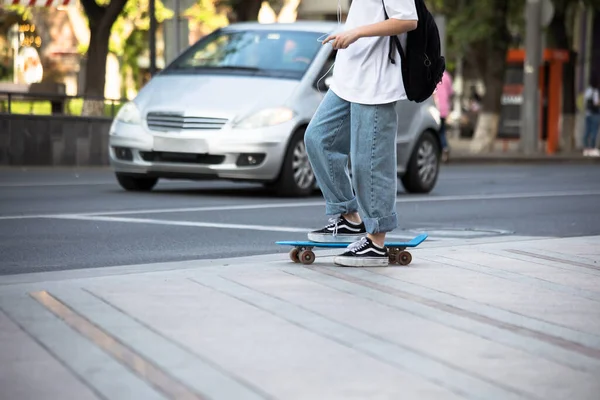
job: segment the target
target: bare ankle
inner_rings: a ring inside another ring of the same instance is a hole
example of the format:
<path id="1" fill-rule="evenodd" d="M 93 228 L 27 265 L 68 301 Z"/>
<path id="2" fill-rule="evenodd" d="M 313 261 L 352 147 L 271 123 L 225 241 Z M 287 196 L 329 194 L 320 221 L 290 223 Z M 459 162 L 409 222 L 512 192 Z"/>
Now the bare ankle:
<path id="1" fill-rule="evenodd" d="M 382 248 L 385 247 L 385 240 L 386 234 L 384 233 L 377 233 L 373 234 L 369 234 L 367 235 L 370 240 L 376 245 Z"/>
<path id="2" fill-rule="evenodd" d="M 358 224 L 362 222 L 359 214 L 357 213 L 359 212 L 353 212 L 355 213 L 345 214 L 341 215 L 347 220 L 350 222 Z"/>

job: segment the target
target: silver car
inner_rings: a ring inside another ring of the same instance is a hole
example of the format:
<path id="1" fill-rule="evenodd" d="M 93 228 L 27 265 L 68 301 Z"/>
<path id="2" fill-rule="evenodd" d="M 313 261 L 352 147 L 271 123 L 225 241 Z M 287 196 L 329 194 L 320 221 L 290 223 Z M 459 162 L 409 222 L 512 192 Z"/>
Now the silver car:
<path id="1" fill-rule="evenodd" d="M 327 90 L 335 55 L 331 47 L 320 43 L 325 35 L 340 28 L 337 23 L 304 21 L 291 24 L 238 23 L 215 31 L 193 45 L 146 85 L 135 99 L 122 107 L 111 126 L 109 144 L 110 162 L 120 184 L 125 190 L 150 191 L 160 179 L 218 179 L 261 182 L 281 195 L 304 196 L 313 192 L 317 186 L 307 156 L 303 140 L 305 129 Z M 398 103 L 399 125 L 397 139 L 398 173 L 407 192 L 426 193 L 432 190 L 437 180 L 440 161 L 440 145 L 437 133 L 440 122 L 439 113 L 432 100 L 419 104 L 403 100 Z"/>

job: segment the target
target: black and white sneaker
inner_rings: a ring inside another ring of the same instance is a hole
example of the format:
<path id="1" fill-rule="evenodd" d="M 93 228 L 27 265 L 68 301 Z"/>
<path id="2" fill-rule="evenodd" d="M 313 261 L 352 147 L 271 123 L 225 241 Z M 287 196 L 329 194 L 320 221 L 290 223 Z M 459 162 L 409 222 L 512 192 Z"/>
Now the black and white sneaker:
<path id="1" fill-rule="evenodd" d="M 334 258 L 334 263 L 341 266 L 350 267 L 380 267 L 389 265 L 389 256 L 386 247 L 382 248 L 373 243 L 368 237 L 363 237 L 358 241 L 349 245 L 346 252 Z"/>
<path id="2" fill-rule="evenodd" d="M 346 242 L 350 243 L 358 240 L 362 237 L 366 235 L 366 229 L 364 223 L 354 223 L 347 220 L 342 216 L 329 219 L 330 224 L 319 230 L 316 230 L 308 233 L 308 240 L 315 242 Z"/>

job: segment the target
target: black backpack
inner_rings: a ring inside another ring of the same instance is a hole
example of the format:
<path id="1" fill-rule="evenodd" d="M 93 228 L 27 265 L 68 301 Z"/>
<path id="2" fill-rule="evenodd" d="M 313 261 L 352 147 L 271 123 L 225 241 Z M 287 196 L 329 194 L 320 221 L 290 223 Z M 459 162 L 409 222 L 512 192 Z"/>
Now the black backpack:
<path id="1" fill-rule="evenodd" d="M 394 57 L 394 48 L 397 48 L 401 56 L 401 63 L 404 87 L 409 100 L 419 103 L 429 99 L 440 82 L 446 66 L 445 59 L 441 54 L 441 46 L 438 28 L 436 22 L 426 6 L 423 0 L 414 0 L 419 20 L 417 28 L 407 33 L 406 50 L 403 49 L 398 36 L 391 36 L 389 58 L 391 63 L 396 64 Z M 386 19 L 389 19 L 385 6 L 385 0 L 382 0 Z"/>

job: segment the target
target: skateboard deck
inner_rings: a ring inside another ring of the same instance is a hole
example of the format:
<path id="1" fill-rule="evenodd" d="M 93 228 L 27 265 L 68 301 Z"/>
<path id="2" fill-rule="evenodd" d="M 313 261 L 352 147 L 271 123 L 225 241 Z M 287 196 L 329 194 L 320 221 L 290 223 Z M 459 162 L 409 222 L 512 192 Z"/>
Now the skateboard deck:
<path id="1" fill-rule="evenodd" d="M 277 241 L 276 244 L 281 245 L 285 245 L 294 247 L 289 254 L 292 261 L 296 263 L 311 264 L 315 261 L 316 256 L 312 250 L 314 248 L 346 248 L 351 242 L 323 242 L 301 241 Z M 412 255 L 406 249 L 416 247 L 426 240 L 428 236 L 427 234 L 421 234 L 407 242 L 385 242 L 385 246 L 388 248 L 390 264 L 397 264 L 405 266 L 410 264 L 412 260 Z"/>

